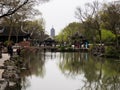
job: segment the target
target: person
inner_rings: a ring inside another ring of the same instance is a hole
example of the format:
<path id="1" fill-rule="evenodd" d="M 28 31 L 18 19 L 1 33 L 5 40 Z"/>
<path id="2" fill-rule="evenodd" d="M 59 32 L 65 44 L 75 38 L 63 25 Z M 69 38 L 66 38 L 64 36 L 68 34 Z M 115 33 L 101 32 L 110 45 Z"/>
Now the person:
<path id="1" fill-rule="evenodd" d="M 17 55 L 21 56 L 20 55 L 21 51 L 20 46 L 17 50 Z"/>
<path id="2" fill-rule="evenodd" d="M 13 55 L 13 49 L 11 44 L 9 44 L 7 48 L 8 52 L 8 53 L 10 56 L 11 58 Z"/>

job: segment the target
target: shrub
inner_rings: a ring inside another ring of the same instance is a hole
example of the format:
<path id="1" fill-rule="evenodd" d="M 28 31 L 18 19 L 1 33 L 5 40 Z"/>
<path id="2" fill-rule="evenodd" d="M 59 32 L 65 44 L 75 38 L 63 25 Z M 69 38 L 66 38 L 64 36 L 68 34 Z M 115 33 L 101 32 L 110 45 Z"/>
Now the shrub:
<path id="1" fill-rule="evenodd" d="M 106 47 L 106 48 L 105 52 L 106 50 L 105 54 L 110 57 L 119 57 L 120 51 L 119 53 L 119 49 L 115 49 L 117 48 L 113 46 L 110 46 Z"/>
<path id="2" fill-rule="evenodd" d="M 74 48 L 70 47 L 65 48 L 68 50 L 66 51 L 73 51 L 73 49 Z"/>
<path id="3" fill-rule="evenodd" d="M 111 31 L 107 30 L 103 30 L 105 29 L 101 30 L 102 38 L 102 42 L 106 43 L 110 43 L 115 41 L 115 36 Z M 97 42 L 101 41 L 99 39 L 99 35 L 97 35 Z"/>
<path id="4" fill-rule="evenodd" d="M 10 44 L 12 44 L 13 46 L 14 42 L 12 41 L 6 41 L 5 40 L 4 45 L 7 46 Z"/>

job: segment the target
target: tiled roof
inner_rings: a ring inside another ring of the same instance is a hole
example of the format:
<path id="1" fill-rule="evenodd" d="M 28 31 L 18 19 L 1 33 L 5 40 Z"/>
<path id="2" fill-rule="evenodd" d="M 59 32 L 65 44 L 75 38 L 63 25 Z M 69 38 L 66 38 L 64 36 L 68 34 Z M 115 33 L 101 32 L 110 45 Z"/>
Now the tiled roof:
<path id="1" fill-rule="evenodd" d="M 9 30 L 8 27 L 3 27 L 5 28 L 0 28 L 0 36 L 8 36 L 10 32 L 10 28 Z M 23 32 L 22 31 L 17 29 L 13 29 L 12 32 L 11 36 L 17 36 L 15 35 L 24 36 L 28 34 Z"/>

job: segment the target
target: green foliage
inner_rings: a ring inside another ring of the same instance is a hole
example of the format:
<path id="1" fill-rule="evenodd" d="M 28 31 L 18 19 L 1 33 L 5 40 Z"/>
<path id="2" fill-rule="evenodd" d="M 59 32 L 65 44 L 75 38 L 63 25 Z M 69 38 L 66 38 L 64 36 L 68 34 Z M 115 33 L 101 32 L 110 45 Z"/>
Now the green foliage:
<path id="1" fill-rule="evenodd" d="M 59 49 L 61 50 L 59 51 L 64 51 L 65 49 L 64 45 L 63 47 L 62 45 Z"/>
<path id="2" fill-rule="evenodd" d="M 102 30 L 102 40 L 106 42 L 110 42 L 115 40 L 115 35 L 110 31 L 106 30 Z"/>
<path id="3" fill-rule="evenodd" d="M 111 57 L 119 57 L 120 56 L 120 52 L 118 48 L 117 50 L 116 47 L 110 46 L 106 47 L 106 51 L 105 49 L 106 53 L 105 51 L 106 56 Z"/>
<path id="4" fill-rule="evenodd" d="M 89 16 L 85 22 L 84 21 L 84 26 L 85 30 L 84 35 L 85 35 L 88 40 L 89 38 L 89 41 L 93 41 L 93 40 L 96 36 L 96 35 L 98 28 L 96 29 L 95 23 L 96 23 L 94 19 L 95 18 L 89 18 Z M 94 37 L 93 38 L 93 36 L 94 36 Z"/>
<path id="5" fill-rule="evenodd" d="M 118 37 L 119 34 L 118 33 L 120 29 L 120 4 L 114 3 L 108 3 L 110 4 L 106 4 L 103 8 L 103 11 L 101 12 L 103 12 L 101 16 L 102 26 L 104 28 L 109 30 L 115 34 L 116 38 L 115 37 L 116 41 L 116 44 L 115 44 L 117 48 L 119 46 Z"/>
<path id="6" fill-rule="evenodd" d="M 102 38 L 102 42 L 107 43 L 116 41 L 115 40 L 115 36 L 112 32 L 108 30 L 102 29 L 101 32 Z M 97 34 L 97 41 L 96 39 L 97 43 L 99 40 L 99 36 Z"/>
<path id="7" fill-rule="evenodd" d="M 23 22 L 23 30 L 26 32 L 28 32 L 32 34 L 31 37 L 32 39 L 36 39 L 40 41 L 42 41 L 44 38 L 44 29 L 45 31 L 44 26 L 44 22 L 42 18 L 38 20 L 28 21 Z"/>
<path id="8" fill-rule="evenodd" d="M 65 42 L 69 42 L 70 41 L 70 37 L 76 33 L 77 31 L 79 34 L 83 34 L 83 30 L 84 30 L 81 23 L 74 22 L 72 23 L 71 23 L 62 30 L 60 34 L 56 37 L 56 40 L 60 42 L 64 41 Z"/>
<path id="9" fill-rule="evenodd" d="M 56 36 L 55 39 L 56 41 L 61 42 L 64 40 L 64 37 L 62 33 L 63 32 L 59 33 L 60 34 Z"/>
<path id="10" fill-rule="evenodd" d="M 101 42 L 103 40 L 105 42 L 110 42 L 115 40 L 116 38 L 116 46 L 119 46 L 118 39 L 118 30 L 120 30 L 120 4 L 114 3 L 115 2 L 101 4 L 97 1 L 92 2 L 94 3 L 89 3 L 85 4 L 85 9 L 83 8 L 79 8 L 78 6 L 76 13 L 75 13 L 77 18 L 81 21 L 84 27 L 84 35 L 89 41 L 93 43 L 93 42 L 98 41 L 96 42 Z M 112 32 L 105 31 L 107 30 L 102 30 L 103 28 L 108 30 Z M 100 31 L 101 29 L 102 31 L 102 32 Z M 112 34 L 113 33 L 115 34 Z"/>
<path id="11" fill-rule="evenodd" d="M 4 45 L 7 46 L 10 44 L 12 44 L 13 46 L 14 42 L 12 41 L 6 41 L 5 40 Z"/>

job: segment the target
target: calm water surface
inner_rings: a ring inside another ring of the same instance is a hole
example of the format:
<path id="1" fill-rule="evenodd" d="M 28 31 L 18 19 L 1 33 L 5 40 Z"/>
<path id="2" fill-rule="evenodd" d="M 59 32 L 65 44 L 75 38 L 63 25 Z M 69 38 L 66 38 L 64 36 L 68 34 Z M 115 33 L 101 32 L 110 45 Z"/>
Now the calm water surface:
<path id="1" fill-rule="evenodd" d="M 40 53 L 33 55 L 31 55 L 27 58 L 29 62 L 28 61 L 29 65 L 28 65 L 30 69 L 23 72 L 21 75 L 22 83 L 21 81 L 22 89 L 20 90 L 119 90 L 120 86 L 120 64 L 119 60 L 114 60 L 114 63 L 112 59 L 106 59 L 95 57 L 93 57 L 87 53 L 78 53 L 80 52 L 72 53 L 56 53 L 46 52 L 44 53 Z"/>

